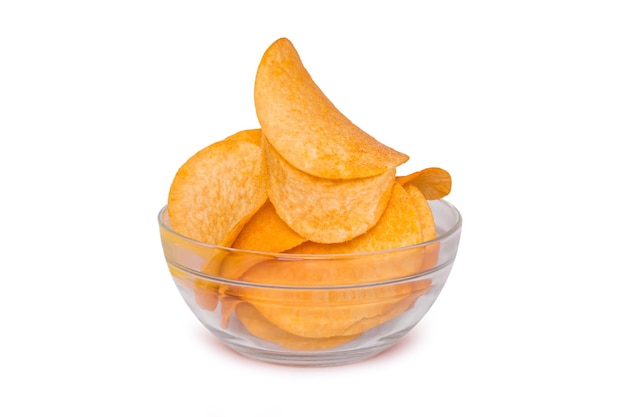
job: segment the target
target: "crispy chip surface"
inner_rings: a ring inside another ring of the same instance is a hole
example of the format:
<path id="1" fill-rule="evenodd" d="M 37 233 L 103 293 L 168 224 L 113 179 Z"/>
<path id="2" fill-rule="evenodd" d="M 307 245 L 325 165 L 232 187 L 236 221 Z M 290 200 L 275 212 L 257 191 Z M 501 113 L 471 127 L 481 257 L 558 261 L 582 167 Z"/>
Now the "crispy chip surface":
<path id="1" fill-rule="evenodd" d="M 434 216 L 426 198 L 419 188 L 409 183 L 404 186 L 404 187 L 416 210 L 421 225 L 422 235 L 422 243 L 436 238 L 437 236 Z"/>
<path id="2" fill-rule="evenodd" d="M 387 312 L 381 315 L 369 315 L 362 318 L 351 326 L 344 330 L 344 334 L 357 334 L 360 332 L 366 331 L 381 324 L 385 323 L 408 310 L 419 297 L 427 292 L 431 284 L 430 280 L 423 280 L 413 283 L 413 291 L 403 298 L 398 300 Z"/>
<path id="3" fill-rule="evenodd" d="M 269 199 L 265 203 L 248 221 L 244 226 L 235 240 L 232 244 L 232 248 L 250 251 L 269 252 L 276 253 L 283 252 L 302 243 L 306 240 L 296 233 L 277 215 L 274 207 Z M 223 278 L 238 279 L 244 271 L 257 263 L 268 259 L 262 254 L 231 252 L 221 261 L 220 273 Z"/>
<path id="4" fill-rule="evenodd" d="M 289 349 L 296 350 L 321 350 L 333 348 L 353 339 L 359 335 L 315 338 L 298 336 L 287 332 L 277 327 L 270 322 L 262 315 L 258 311 L 255 307 L 248 303 L 242 303 L 236 306 L 236 314 L 238 318 L 244 325 L 251 334 L 264 340 L 272 342 Z"/>
<path id="5" fill-rule="evenodd" d="M 287 252 L 294 253 L 303 253 L 316 254 L 331 253 L 338 254 L 343 253 L 370 252 L 404 247 L 417 244 L 422 242 L 422 225 L 419 212 L 414 199 L 399 183 L 394 183 L 389 201 L 379 221 L 367 232 L 348 241 L 334 244 L 324 244 L 307 241 Z"/>
<path id="6" fill-rule="evenodd" d="M 168 212 L 172 228 L 177 232 L 188 237 L 202 242 L 219 245 L 230 245 L 249 218 L 263 205 L 267 198 L 266 185 L 266 177 L 262 155 L 261 147 L 249 141 L 250 131 L 242 131 L 242 140 L 230 139 L 213 143 L 192 156 L 178 171 L 171 185 L 168 200 Z M 260 135 L 260 129 L 255 134 Z"/>
<path id="7" fill-rule="evenodd" d="M 247 269 L 240 277 L 241 281 L 264 285 L 257 287 L 240 287 L 227 289 L 229 294 L 252 303 L 266 319 L 285 331 L 305 337 L 326 337 L 355 334 L 381 323 L 376 318 L 389 317 L 396 304 L 413 293 L 423 291 L 429 284 L 416 287 L 412 282 L 341 288 L 346 285 L 374 283 L 411 276 L 421 271 L 423 260 L 423 247 L 398 251 L 384 252 L 369 255 L 330 257 L 319 259 L 301 259 L 289 261 L 275 259 L 260 261 Z M 286 291 L 280 288 L 262 287 L 267 285 L 296 287 Z"/>
<path id="8" fill-rule="evenodd" d="M 224 139 L 225 141 L 236 140 L 241 140 L 249 142 L 258 146 L 261 146 L 261 142 L 262 134 L 261 130 L 257 128 L 258 129 L 253 129 L 243 130 L 236 133 Z"/>
<path id="9" fill-rule="evenodd" d="M 316 338 L 356 335 L 380 323 L 376 318 L 388 317 L 396 305 L 416 291 L 409 282 L 380 286 L 345 289 L 293 289 L 286 291 L 279 288 L 247 287 L 227 288 L 227 294 L 239 297 L 253 305 L 266 320 L 284 331 L 301 337 Z M 269 273 L 275 272 L 267 269 L 277 265 L 269 263 L 262 263 L 252 267 L 242 278 L 247 279 L 250 271 Z"/>
<path id="10" fill-rule="evenodd" d="M 249 220 L 244 226 L 235 240 L 232 245 L 232 248 L 268 252 L 281 252 L 293 248 L 301 243 L 306 239 L 299 235 L 292 229 L 278 216 L 274 207 L 269 198 L 265 203 Z"/>
<path id="11" fill-rule="evenodd" d="M 273 43 L 266 51 L 258 67 L 254 88 L 254 98 L 257 116 L 264 133 L 278 153 L 296 168 L 314 176 L 330 179 L 348 179 L 369 177 L 382 174 L 391 170 L 408 160 L 408 156 L 382 144 L 355 125 L 333 105 L 309 75 L 292 43 L 288 39 L 282 38 Z"/>
<path id="12" fill-rule="evenodd" d="M 404 185 L 409 183 L 417 187 L 424 195 L 427 200 L 434 200 L 443 198 L 451 192 L 452 183 L 450 174 L 447 171 L 440 168 L 432 167 L 434 168 L 427 168 L 405 176 L 401 176 L 397 178 L 397 181 Z"/>
<path id="13" fill-rule="evenodd" d="M 395 169 L 383 173 L 372 177 L 347 180 L 332 180 L 315 177 L 295 168 L 284 159 L 264 138 L 263 147 L 268 175 L 267 188 L 268 196 L 281 219 L 298 234 L 308 240 L 323 243 L 336 243 L 346 241 L 364 233 L 376 224 L 383 212 L 391 195 L 391 190 L 395 180 Z"/>
<path id="14" fill-rule="evenodd" d="M 410 183 L 407 183 L 404 187 L 413 199 L 419 213 L 424 242 L 430 241 L 436 238 L 437 236 L 436 226 L 433 214 L 429 204 L 422 192 L 417 187 Z M 423 248 L 424 252 L 423 254 L 422 271 L 433 267 L 438 263 L 440 244 L 439 242 L 433 242 Z"/>

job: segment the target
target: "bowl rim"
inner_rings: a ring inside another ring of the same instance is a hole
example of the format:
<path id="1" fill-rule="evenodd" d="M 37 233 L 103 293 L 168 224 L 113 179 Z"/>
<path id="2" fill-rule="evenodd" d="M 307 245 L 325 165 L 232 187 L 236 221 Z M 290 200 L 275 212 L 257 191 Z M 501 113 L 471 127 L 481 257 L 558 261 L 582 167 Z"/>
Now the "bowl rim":
<path id="1" fill-rule="evenodd" d="M 178 238 L 190 244 L 202 247 L 227 251 L 233 253 L 254 255 L 285 259 L 337 259 L 379 255 L 405 251 L 428 246 L 446 240 L 449 236 L 453 235 L 462 227 L 463 219 L 459 210 L 452 204 L 445 199 L 429 200 L 446 205 L 452 211 L 456 218 L 454 225 L 434 239 L 417 244 L 395 248 L 376 251 L 343 253 L 321 254 L 301 254 L 295 253 L 273 252 L 234 248 L 230 247 L 202 242 L 188 237 L 175 231 L 171 226 L 165 223 L 164 218 L 169 215 L 167 211 L 168 205 L 164 205 L 158 212 L 158 219 L 159 227 L 174 235 Z"/>
<path id="2" fill-rule="evenodd" d="M 457 233 L 462 226 L 463 219 L 459 210 L 451 203 L 443 199 L 430 201 L 441 203 L 451 211 L 455 217 L 455 224 L 436 238 L 428 241 L 413 245 L 385 250 L 366 252 L 359 252 L 335 254 L 297 254 L 274 252 L 269 252 L 241 249 L 201 242 L 183 235 L 173 230 L 164 220 L 167 214 L 167 205 L 163 206 L 158 213 L 159 228 L 192 245 L 217 250 L 221 250 L 231 253 L 273 258 L 284 261 L 311 260 L 326 260 L 349 259 L 392 254 L 398 252 L 413 250 L 444 241 Z M 290 291 L 294 290 L 319 291 L 355 289 L 382 286 L 420 279 L 448 266 L 454 260 L 455 256 L 447 261 L 415 274 L 386 280 L 356 283 L 350 283 L 334 285 L 322 285 L 318 286 L 252 282 L 217 276 L 213 275 L 181 265 L 176 262 L 176 267 L 188 273 L 193 274 L 196 278 L 222 284 L 256 288 L 277 289 Z M 170 262 L 166 253 L 166 261 Z"/>

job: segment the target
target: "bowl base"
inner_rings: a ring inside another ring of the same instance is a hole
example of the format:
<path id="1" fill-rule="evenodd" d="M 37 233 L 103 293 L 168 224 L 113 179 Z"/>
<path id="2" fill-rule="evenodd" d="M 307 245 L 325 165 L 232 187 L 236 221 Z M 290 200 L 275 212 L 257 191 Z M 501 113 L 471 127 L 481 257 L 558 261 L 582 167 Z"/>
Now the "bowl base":
<path id="1" fill-rule="evenodd" d="M 409 330 L 408 329 L 386 337 L 373 346 L 344 350 L 334 349 L 323 351 L 309 352 L 311 351 L 294 351 L 263 349 L 242 345 L 227 339 L 223 340 L 224 344 L 239 354 L 250 359 L 279 365 L 305 367 L 328 367 L 345 365 L 360 362 L 373 357 L 385 351 L 397 343 Z"/>

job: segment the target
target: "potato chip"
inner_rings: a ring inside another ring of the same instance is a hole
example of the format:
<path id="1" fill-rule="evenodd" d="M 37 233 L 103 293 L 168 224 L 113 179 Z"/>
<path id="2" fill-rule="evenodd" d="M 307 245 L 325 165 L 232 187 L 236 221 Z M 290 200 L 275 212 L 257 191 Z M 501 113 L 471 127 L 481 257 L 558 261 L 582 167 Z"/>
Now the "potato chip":
<path id="1" fill-rule="evenodd" d="M 399 183 L 394 183 L 389 201 L 378 222 L 367 232 L 346 242 L 331 244 L 322 244 L 308 241 L 288 251 L 290 253 L 327 254 L 331 253 L 338 254 L 343 253 L 370 252 L 405 247 L 423 242 L 422 231 L 421 214 L 418 210 L 415 200 Z"/>
<path id="2" fill-rule="evenodd" d="M 261 130 L 257 128 L 258 129 L 253 129 L 243 130 L 236 133 L 224 139 L 225 141 L 234 140 L 241 140 L 249 142 L 258 146 L 261 146 L 261 140 L 262 134 Z"/>
<path id="3" fill-rule="evenodd" d="M 380 323 L 373 319 L 368 322 L 362 321 L 366 318 L 385 318 L 403 300 L 415 291 L 410 282 L 394 284 L 330 289 L 323 287 L 317 289 L 313 288 L 293 289 L 286 290 L 280 287 L 263 286 L 245 287 L 228 287 L 226 294 L 246 300 L 253 305 L 264 318 L 277 327 L 288 333 L 303 337 L 316 338 L 356 335 Z M 254 276 L 255 281 L 276 278 L 274 274 L 284 272 L 281 268 L 292 262 L 277 262 L 267 261 L 253 266 L 242 276 L 242 280 Z M 316 268 L 302 269 L 300 272 L 308 277 L 311 282 L 319 280 L 329 272 L 320 263 Z M 294 275 L 295 280 L 301 281 L 302 275 Z M 322 275 L 315 278 L 314 270 Z"/>
<path id="4" fill-rule="evenodd" d="M 282 252 L 296 246 L 305 241 L 305 238 L 299 235 L 292 229 L 278 216 L 274 207 L 271 201 L 267 200 L 263 206 L 254 214 L 244 226 L 233 243 L 231 247 L 238 249 L 250 250 L 268 252 Z"/>
<path id="5" fill-rule="evenodd" d="M 248 268 L 257 263 L 269 259 L 265 255 L 246 252 L 248 251 L 269 252 L 278 253 L 291 249 L 306 240 L 293 230 L 277 215 L 273 204 L 268 200 L 250 219 L 244 226 L 232 245 L 233 248 L 247 250 L 243 252 L 231 252 L 221 262 L 220 274 L 223 278 L 238 279 Z"/>
<path id="6" fill-rule="evenodd" d="M 430 241 L 436 238 L 437 236 L 435 220 L 429 205 L 423 193 L 415 186 L 411 183 L 407 183 L 404 187 L 413 200 L 418 211 L 421 224 L 424 242 Z M 437 264 L 438 261 L 440 242 L 433 242 L 433 243 L 424 247 L 423 262 L 421 268 L 423 271 L 433 267 Z"/>
<path id="7" fill-rule="evenodd" d="M 275 343 L 285 348 L 293 350 L 321 350 L 330 349 L 352 340 L 359 335 L 318 338 L 313 338 L 297 336 L 287 332 L 275 326 L 261 315 L 255 307 L 248 303 L 242 303 L 237 305 L 236 310 L 236 314 L 238 318 L 244 325 L 251 334 L 264 340 Z"/>
<path id="8" fill-rule="evenodd" d="M 315 83 L 303 65 L 298 54 L 293 45 L 288 39 L 283 38 L 274 42 L 264 54 L 257 70 L 254 88 L 254 100 L 258 119 L 265 134 L 272 145 L 283 158 L 296 168 L 313 176 L 329 179 L 349 179 L 370 177 L 383 174 L 395 168 L 408 160 L 408 156 L 382 144 L 356 126 L 334 106 Z"/>
<path id="9" fill-rule="evenodd" d="M 418 187 L 417 187 L 408 182 L 404 187 L 413 205 L 417 212 L 417 216 L 421 225 L 422 237 L 422 242 L 428 241 L 436 238 L 437 236 L 434 217 L 431 209 L 425 196 Z"/>
<path id="10" fill-rule="evenodd" d="M 397 302 L 383 315 L 373 315 L 367 316 L 355 323 L 344 331 L 345 334 L 358 334 L 384 323 L 396 317 L 411 308 L 417 299 L 428 291 L 431 284 L 431 280 L 419 280 L 412 283 L 413 292 Z"/>
<path id="11" fill-rule="evenodd" d="M 188 237 L 202 242 L 219 245 L 230 245 L 249 218 L 263 205 L 267 198 L 265 170 L 260 147 L 249 141 L 250 131 L 243 131 L 239 133 L 246 139 L 239 140 L 222 140 L 206 147 L 190 158 L 178 171 L 171 186 L 168 199 L 168 211 L 172 227 L 177 232 Z M 260 136 L 260 129 L 255 132 Z"/>
<path id="12" fill-rule="evenodd" d="M 395 179 L 395 168 L 372 177 L 346 180 L 334 180 L 315 177 L 295 168 L 279 155 L 264 137 L 262 148 L 264 153 L 268 175 L 267 184 L 268 195 L 278 214 L 296 233 L 308 240 L 323 243 L 334 243 L 346 241 L 364 233 L 376 224 L 387 205 Z"/>
<path id="13" fill-rule="evenodd" d="M 446 171 L 440 168 L 428 168 L 405 176 L 398 176 L 397 181 L 404 185 L 410 183 L 417 187 L 424 195 L 427 200 L 436 200 L 444 197 L 450 193 L 452 184 L 450 174 Z"/>

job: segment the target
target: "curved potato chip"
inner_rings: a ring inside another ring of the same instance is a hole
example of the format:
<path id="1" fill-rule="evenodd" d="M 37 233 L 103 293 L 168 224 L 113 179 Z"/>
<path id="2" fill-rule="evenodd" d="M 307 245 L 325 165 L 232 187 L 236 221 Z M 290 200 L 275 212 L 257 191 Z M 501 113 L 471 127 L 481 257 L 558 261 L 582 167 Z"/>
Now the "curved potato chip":
<path id="1" fill-rule="evenodd" d="M 436 238 L 437 237 L 435 221 L 429 203 L 419 188 L 409 183 L 404 186 L 404 187 L 418 214 L 417 215 L 421 225 L 422 235 L 422 243 Z"/>
<path id="2" fill-rule="evenodd" d="M 305 239 L 299 235 L 292 229 L 278 216 L 274 207 L 269 198 L 265 203 L 249 220 L 244 226 L 232 244 L 232 248 L 268 252 L 282 252 L 296 246 L 305 241 Z"/>
<path id="3" fill-rule="evenodd" d="M 274 42 L 265 52 L 257 70 L 254 88 L 254 99 L 258 119 L 265 134 L 272 145 L 291 165 L 307 173 L 318 177 L 330 179 L 349 179 L 370 177 L 388 172 L 408 160 L 408 156 L 382 144 L 355 125 L 333 105 L 311 78 L 293 45 L 288 39 L 283 38 Z"/>
<path id="4" fill-rule="evenodd" d="M 239 280 L 261 285 L 252 287 L 240 286 L 226 289 L 227 294 L 243 299 L 253 304 L 264 317 L 278 327 L 290 333 L 305 337 L 326 337 L 355 334 L 377 325 L 403 311 L 394 310 L 395 306 L 407 297 L 417 292 L 421 295 L 431 284 L 427 281 L 391 283 L 386 285 L 363 285 L 359 287 L 349 287 L 354 283 L 366 284 L 412 276 L 420 272 L 423 262 L 424 251 L 422 247 L 418 247 L 363 256 L 350 257 L 344 256 L 318 259 L 270 260 L 259 262 L 245 271 Z M 297 287 L 287 290 L 275 286 L 282 286 Z"/>
<path id="5" fill-rule="evenodd" d="M 437 236 L 435 220 L 431 209 L 425 197 L 418 188 L 410 183 L 407 183 L 404 187 L 412 197 L 420 215 L 420 219 L 422 226 L 423 237 L 425 242 L 435 239 Z M 423 271 L 433 267 L 438 263 L 440 243 L 438 242 L 434 242 L 424 247 L 423 262 L 421 268 Z"/>
<path id="6" fill-rule="evenodd" d="M 397 181 L 403 185 L 410 183 L 417 187 L 424 195 L 427 200 L 434 200 L 443 198 L 450 193 L 452 184 L 451 177 L 448 172 L 440 168 L 426 168 L 426 169 L 404 176 L 397 177 Z"/>
<path id="7" fill-rule="evenodd" d="M 279 253 L 292 248 L 302 243 L 305 239 L 292 230 L 276 213 L 271 201 L 267 200 L 263 206 L 254 214 L 244 226 L 235 240 L 232 244 L 232 248 L 253 251 Z M 238 279 L 245 270 L 257 263 L 268 259 L 266 255 L 260 254 L 231 252 L 221 262 L 221 268 L 220 272 L 222 277 L 232 279 Z"/>
<path id="8" fill-rule="evenodd" d="M 393 184 L 391 196 L 385 210 L 376 224 L 365 233 L 345 242 L 330 244 L 324 244 L 308 241 L 286 252 L 292 253 L 315 254 L 331 253 L 338 254 L 343 253 L 370 252 L 404 247 L 419 244 L 424 240 L 422 236 L 422 224 L 420 220 L 420 213 L 413 197 L 397 182 Z"/>
<path id="9" fill-rule="evenodd" d="M 212 144 L 201 150 L 189 159 L 178 171 L 172 183 L 168 198 L 168 212 L 172 227 L 175 231 L 190 238 L 207 243 L 226 246 L 230 245 L 246 222 L 263 204 L 267 198 L 265 174 L 261 148 L 246 139 L 233 140 L 231 135 L 230 140 L 223 140 Z M 250 131 L 243 131 L 233 136 L 249 137 Z M 256 130 L 256 134 L 261 135 L 260 130 Z"/>
<path id="10" fill-rule="evenodd" d="M 389 318 L 388 314 L 403 300 L 415 291 L 410 282 L 377 286 L 353 288 L 321 289 L 308 288 L 300 290 L 255 286 L 257 287 L 231 287 L 226 290 L 228 295 L 241 298 L 254 306 L 263 317 L 277 327 L 289 333 L 302 337 L 317 338 L 356 335 L 382 322 L 376 319 Z M 292 262 L 277 262 L 268 261 L 253 266 L 242 276 L 242 280 L 253 279 L 255 283 L 264 277 L 273 277 L 286 272 L 280 268 Z M 314 281 L 320 278 L 312 276 L 313 270 L 302 266 L 294 268 Z M 315 270 L 323 275 L 329 274 L 321 263 Z M 293 280 L 301 283 L 303 276 L 296 274 Z M 371 320 L 364 321 L 367 317 Z"/>
<path id="11" fill-rule="evenodd" d="M 275 343 L 288 349 L 295 350 L 319 350 L 330 349 L 347 342 L 357 337 L 358 335 L 321 338 L 311 338 L 294 335 L 283 330 L 275 326 L 261 315 L 255 307 L 247 303 L 242 303 L 236 306 L 236 313 L 237 317 L 244 325 L 251 334 L 264 340 Z"/>
<path id="12" fill-rule="evenodd" d="M 349 240 L 367 231 L 376 224 L 383 212 L 389 199 L 395 179 L 395 168 L 372 177 L 346 180 L 332 180 L 315 177 L 295 168 L 277 153 L 264 136 L 262 148 L 264 153 L 268 175 L 267 193 L 278 214 L 292 230 L 308 240 L 323 243 L 336 243 Z"/>
<path id="13" fill-rule="evenodd" d="M 261 130 L 257 128 L 258 129 L 253 129 L 243 130 L 236 133 L 224 139 L 225 141 L 232 140 L 243 140 L 249 142 L 258 146 L 261 146 L 261 140 L 262 134 Z"/>
<path id="14" fill-rule="evenodd" d="M 422 280 L 414 282 L 413 286 L 413 292 L 393 305 L 391 309 L 384 314 L 379 316 L 366 316 L 345 330 L 344 333 L 349 334 L 356 334 L 370 329 L 386 322 L 394 318 L 408 310 L 418 298 L 429 290 L 431 284 L 431 280 Z"/>

